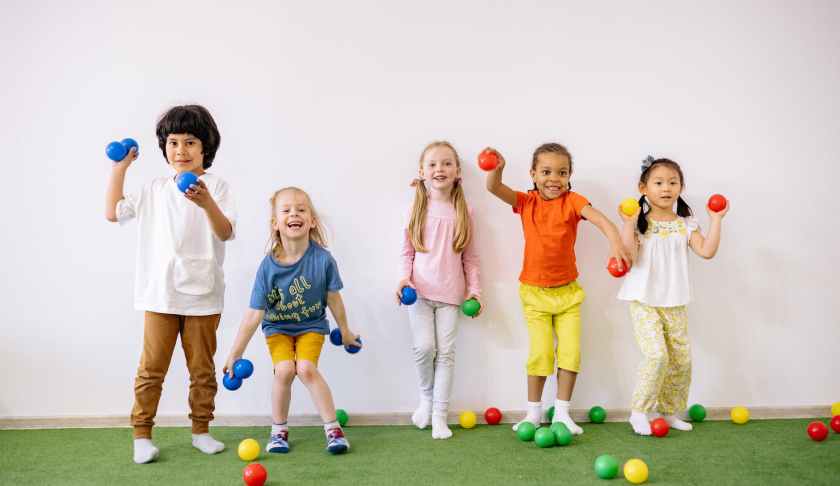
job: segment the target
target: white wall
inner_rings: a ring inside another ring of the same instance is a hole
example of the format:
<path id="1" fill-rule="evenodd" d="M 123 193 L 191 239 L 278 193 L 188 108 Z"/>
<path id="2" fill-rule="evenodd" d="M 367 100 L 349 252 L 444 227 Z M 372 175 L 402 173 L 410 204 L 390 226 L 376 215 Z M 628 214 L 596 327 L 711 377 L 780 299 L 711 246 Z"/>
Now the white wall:
<path id="1" fill-rule="evenodd" d="M 734 405 L 791 406 L 825 404 L 839 399 L 840 290 L 833 267 L 839 260 L 835 186 L 838 179 L 840 8 L 835 1 L 781 2 L 608 2 L 564 4 L 555 2 L 264 2 L 259 6 L 235 6 L 230 2 L 140 2 L 143 7 L 89 2 L 80 7 L 58 2 L 4 2 L 1 15 L 0 146 L 5 186 L 0 195 L 3 218 L 0 338 L 0 417 L 128 414 L 142 337 L 142 314 L 131 309 L 136 229 L 107 223 L 103 216 L 104 186 L 110 163 L 102 152 L 107 141 L 133 135 L 141 144 L 141 158 L 129 170 L 128 191 L 169 170 L 153 139 L 155 119 L 172 104 L 197 102 L 209 107 L 221 128 L 222 142 L 214 169 L 234 187 L 240 214 L 238 238 L 228 246 L 226 307 L 219 332 L 219 365 L 232 343 L 267 236 L 268 198 L 273 189 L 292 184 L 307 188 L 334 234 L 331 250 L 340 264 L 351 326 L 364 337 L 366 349 L 354 357 L 327 345 L 321 364 L 340 406 L 355 412 L 406 412 L 416 404 L 416 383 L 405 314 L 393 304 L 401 219 L 409 204 L 419 151 L 431 139 L 450 139 L 462 153 L 468 199 L 477 211 L 486 313 L 461 325 L 453 408 L 524 408 L 527 340 L 516 291 L 523 241 L 518 218 L 483 188 L 483 176 L 474 162 L 480 148 L 492 143 L 508 156 L 507 184 L 527 189 L 530 152 L 543 141 L 567 143 L 575 158 L 574 188 L 613 218 L 619 200 L 635 193 L 639 161 L 649 153 L 680 160 L 687 177 L 686 197 L 706 225 L 705 200 L 714 191 L 729 196 L 733 209 L 725 220 L 721 250 L 713 261 L 692 260 L 695 301 L 689 308 L 695 372 L 690 399 L 711 406 Z M 582 222 L 577 249 L 581 280 L 588 294 L 583 313 L 583 369 L 574 398 L 575 406 L 628 407 L 639 357 L 625 305 L 615 300 L 619 282 L 606 273 L 607 243 L 592 225 Z M 269 414 L 270 361 L 258 334 L 247 351 L 258 370 L 236 394 L 219 389 L 216 415 Z M 187 372 L 177 351 L 158 413 L 185 413 Z M 291 412 L 315 413 L 305 389 L 297 384 Z"/>

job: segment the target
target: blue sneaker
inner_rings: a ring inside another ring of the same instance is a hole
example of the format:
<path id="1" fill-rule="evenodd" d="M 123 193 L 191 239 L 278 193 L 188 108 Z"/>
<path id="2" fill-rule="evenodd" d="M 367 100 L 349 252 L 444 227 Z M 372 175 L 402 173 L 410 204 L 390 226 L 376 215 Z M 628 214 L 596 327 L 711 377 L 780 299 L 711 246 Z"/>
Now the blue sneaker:
<path id="1" fill-rule="evenodd" d="M 275 434 L 271 435 L 268 443 L 266 447 L 266 451 L 270 453 L 289 453 L 288 433 L 288 429 Z"/>
<path id="2" fill-rule="evenodd" d="M 340 454 L 348 451 L 350 447 L 349 443 L 345 437 L 343 431 L 339 426 L 335 428 L 331 429 L 326 433 L 327 445 L 326 450 L 333 454 Z"/>

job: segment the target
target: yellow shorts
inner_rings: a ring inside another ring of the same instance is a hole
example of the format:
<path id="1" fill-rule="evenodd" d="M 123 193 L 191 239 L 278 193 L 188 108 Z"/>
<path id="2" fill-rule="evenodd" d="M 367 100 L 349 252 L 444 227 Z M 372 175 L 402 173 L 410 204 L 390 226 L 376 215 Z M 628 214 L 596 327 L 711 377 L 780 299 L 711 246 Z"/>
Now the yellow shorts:
<path id="1" fill-rule="evenodd" d="M 283 361 L 290 361 L 309 360 L 317 366 L 321 350 L 325 339 L 324 335 L 313 332 L 308 332 L 297 336 L 291 336 L 283 334 L 275 334 L 266 338 L 266 340 L 273 364 Z"/>
<path id="2" fill-rule="evenodd" d="M 574 281 L 566 285 L 558 287 L 539 287 L 521 283 L 519 291 L 529 335 L 529 354 L 527 364 L 527 374 L 531 376 L 552 376 L 555 370 L 554 334 L 557 338 L 556 357 L 556 367 L 575 372 L 580 370 L 580 308 L 586 294 L 578 282 Z"/>

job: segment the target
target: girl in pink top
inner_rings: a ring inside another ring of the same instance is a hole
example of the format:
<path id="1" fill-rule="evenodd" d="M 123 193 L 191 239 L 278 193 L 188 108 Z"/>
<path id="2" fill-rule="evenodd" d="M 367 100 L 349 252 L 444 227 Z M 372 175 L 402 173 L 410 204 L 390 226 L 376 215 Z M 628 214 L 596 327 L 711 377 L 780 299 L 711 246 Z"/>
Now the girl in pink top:
<path id="1" fill-rule="evenodd" d="M 446 421 L 453 373 L 459 306 L 466 297 L 480 301 L 479 270 L 479 258 L 474 241 L 475 232 L 471 213 L 466 203 L 461 182 L 460 160 L 453 146 L 444 140 L 429 144 L 420 156 L 419 178 L 412 183 L 416 191 L 409 222 L 404 231 L 404 241 L 401 256 L 401 280 L 397 289 L 398 304 L 402 288 L 407 286 L 415 289 L 418 295 L 416 303 L 408 307 L 413 344 L 413 352 L 419 376 L 420 404 L 412 416 L 413 424 L 424 430 L 431 422 L 433 439 L 447 439 L 453 435 Z"/>

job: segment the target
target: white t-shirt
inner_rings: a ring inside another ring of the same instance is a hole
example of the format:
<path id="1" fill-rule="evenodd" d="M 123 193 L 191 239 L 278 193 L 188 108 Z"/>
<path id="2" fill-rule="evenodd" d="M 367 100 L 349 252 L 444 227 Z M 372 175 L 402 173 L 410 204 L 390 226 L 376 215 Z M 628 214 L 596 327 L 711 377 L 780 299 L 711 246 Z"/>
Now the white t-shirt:
<path id="1" fill-rule="evenodd" d="M 645 235 L 636 234 L 641 243 L 638 258 L 626 276 L 618 295 L 618 300 L 637 301 L 653 307 L 674 307 L 688 304 L 691 298 L 691 292 L 688 275 L 688 255 L 691 233 L 699 229 L 697 221 L 694 217 L 685 218 L 679 217 L 673 221 L 663 222 L 649 220 L 649 226 Z"/>
<path id="2" fill-rule="evenodd" d="M 116 204 L 117 218 L 121 225 L 136 217 L 139 225 L 135 285 L 135 309 L 155 312 L 197 316 L 217 314 L 222 312 L 225 286 L 223 267 L 225 251 L 224 243 L 215 236 L 205 211 L 187 199 L 177 187 L 173 177 L 160 177 L 144 186 L 139 193 L 128 195 Z M 227 183 L 213 174 L 205 173 L 198 178 L 204 182 L 217 205 L 230 222 L 235 234 L 236 220 L 235 206 Z"/>

